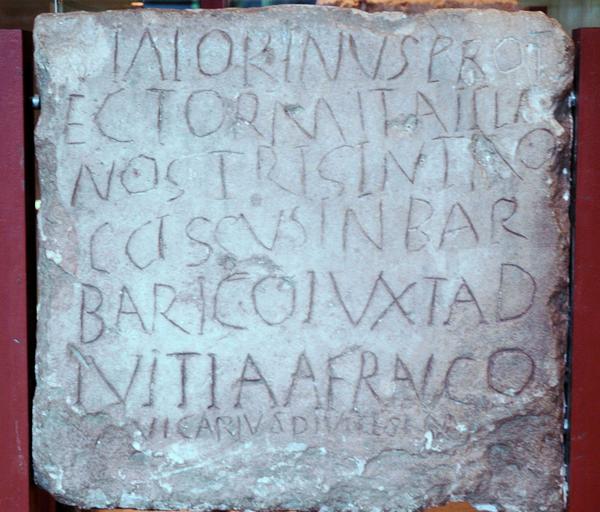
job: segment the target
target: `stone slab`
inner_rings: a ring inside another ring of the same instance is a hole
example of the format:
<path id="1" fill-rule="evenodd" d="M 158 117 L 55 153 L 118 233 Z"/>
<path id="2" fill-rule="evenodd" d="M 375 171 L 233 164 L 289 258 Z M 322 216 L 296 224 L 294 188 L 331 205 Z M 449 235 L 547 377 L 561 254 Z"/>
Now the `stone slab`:
<path id="1" fill-rule="evenodd" d="M 39 322 L 32 446 L 36 481 L 62 501 L 80 506 L 167 509 L 305 509 L 413 511 L 461 499 L 488 511 L 563 511 L 562 408 L 567 299 L 570 116 L 566 103 L 572 80 L 573 44 L 556 23 L 542 14 L 488 10 L 439 10 L 417 15 L 291 6 L 263 9 L 196 12 L 148 11 L 42 15 L 35 23 L 35 56 L 42 106 L 36 137 L 42 196 L 39 218 Z"/>

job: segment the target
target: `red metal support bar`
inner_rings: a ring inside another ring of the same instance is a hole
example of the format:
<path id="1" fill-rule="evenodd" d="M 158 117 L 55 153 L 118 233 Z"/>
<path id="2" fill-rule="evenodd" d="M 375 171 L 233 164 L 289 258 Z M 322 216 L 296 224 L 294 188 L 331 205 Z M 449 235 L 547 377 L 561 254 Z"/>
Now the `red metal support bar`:
<path id="1" fill-rule="evenodd" d="M 227 4 L 227 0 L 201 0 L 201 8 L 206 9 L 214 9 L 223 8 L 227 7 L 226 2 Z"/>
<path id="2" fill-rule="evenodd" d="M 0 30 L 0 118 L 2 125 L 0 140 L 0 283 L 2 311 L 0 315 L 0 402 L 2 409 L 0 416 L 0 510 L 26 512 L 30 511 L 30 493 L 29 354 L 28 347 L 29 335 L 27 289 L 27 245 L 25 176 L 26 144 L 25 87 L 24 34 L 19 30 Z"/>
<path id="3" fill-rule="evenodd" d="M 578 29 L 574 33 L 577 50 L 576 85 L 577 96 L 576 121 L 575 225 L 573 272 L 573 322 L 571 360 L 570 461 L 570 489 L 569 512 L 588 512 L 596 509 L 600 487 L 600 159 L 599 155 L 600 139 L 600 28 Z"/>

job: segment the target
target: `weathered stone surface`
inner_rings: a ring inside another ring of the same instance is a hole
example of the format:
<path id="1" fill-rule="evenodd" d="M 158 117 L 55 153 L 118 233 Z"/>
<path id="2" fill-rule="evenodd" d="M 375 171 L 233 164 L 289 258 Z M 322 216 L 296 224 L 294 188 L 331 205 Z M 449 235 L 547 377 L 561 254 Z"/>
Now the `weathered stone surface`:
<path id="1" fill-rule="evenodd" d="M 544 14 L 444 9 L 414 16 L 316 7 L 284 7 L 246 11 L 78 13 L 38 17 L 35 33 L 37 70 L 43 106 L 36 134 L 42 192 L 40 218 L 40 312 L 33 436 L 36 480 L 63 501 L 89 507 L 186 508 L 384 509 L 411 511 L 457 499 L 509 512 L 562 511 L 562 393 L 567 291 L 568 215 L 568 152 L 571 126 L 564 100 L 572 83 L 571 40 Z"/>
<path id="2" fill-rule="evenodd" d="M 397 10 L 411 13 L 422 12 L 432 9 L 449 8 L 491 8 L 507 10 L 514 10 L 518 8 L 518 4 L 517 0 L 317 0 L 317 4 L 322 5 L 362 9 L 368 12 L 391 11 Z"/>

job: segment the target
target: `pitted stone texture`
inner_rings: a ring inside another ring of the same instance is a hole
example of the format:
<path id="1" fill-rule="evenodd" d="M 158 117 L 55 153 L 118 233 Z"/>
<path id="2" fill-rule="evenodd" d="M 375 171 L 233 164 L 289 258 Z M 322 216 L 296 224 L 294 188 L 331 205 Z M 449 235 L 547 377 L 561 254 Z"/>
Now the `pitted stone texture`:
<path id="1" fill-rule="evenodd" d="M 568 154 L 571 124 L 565 102 L 572 80 L 572 46 L 557 24 L 540 14 L 469 10 L 441 10 L 413 16 L 316 7 L 285 7 L 244 11 L 79 13 L 40 16 L 35 29 L 36 65 L 43 106 L 36 134 L 41 186 L 37 385 L 33 418 L 33 450 L 36 480 L 62 501 L 82 506 L 164 509 L 378 509 L 411 511 L 457 499 L 522 512 L 562 511 L 562 394 L 567 296 L 568 208 Z"/>

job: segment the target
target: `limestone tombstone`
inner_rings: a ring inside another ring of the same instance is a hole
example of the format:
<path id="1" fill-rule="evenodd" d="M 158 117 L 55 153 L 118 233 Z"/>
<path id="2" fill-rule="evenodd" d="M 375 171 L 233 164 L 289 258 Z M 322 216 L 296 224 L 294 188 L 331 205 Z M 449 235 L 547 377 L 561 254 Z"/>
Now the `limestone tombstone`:
<path id="1" fill-rule="evenodd" d="M 566 101 L 572 82 L 572 43 L 556 22 L 539 13 L 452 9 L 409 15 L 397 12 L 372 14 L 350 9 L 290 6 L 264 9 L 193 12 L 150 10 L 42 15 L 35 23 L 35 57 L 42 107 L 35 137 L 41 186 L 37 382 L 33 415 L 33 451 L 36 481 L 62 501 L 86 507 L 245 509 L 415 510 L 451 500 L 467 500 L 480 510 L 555 512 L 563 510 L 563 379 L 568 296 L 570 116 Z"/>

